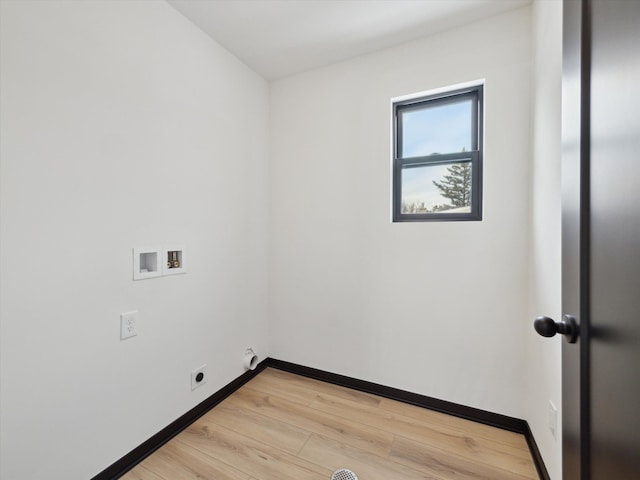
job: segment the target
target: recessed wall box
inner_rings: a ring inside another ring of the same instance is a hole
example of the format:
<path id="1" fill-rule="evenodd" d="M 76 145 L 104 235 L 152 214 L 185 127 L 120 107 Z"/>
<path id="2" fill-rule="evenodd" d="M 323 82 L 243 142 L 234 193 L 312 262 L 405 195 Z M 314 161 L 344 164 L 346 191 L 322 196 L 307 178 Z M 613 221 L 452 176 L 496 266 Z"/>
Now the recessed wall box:
<path id="1" fill-rule="evenodd" d="M 133 279 L 136 280 L 151 278 L 162 275 L 161 255 L 162 249 L 159 247 L 135 247 L 133 250 Z"/>
<path id="2" fill-rule="evenodd" d="M 162 266 L 163 270 L 163 275 L 170 275 L 186 273 L 187 269 L 186 257 L 186 253 L 184 245 L 165 245 L 163 248 Z"/>

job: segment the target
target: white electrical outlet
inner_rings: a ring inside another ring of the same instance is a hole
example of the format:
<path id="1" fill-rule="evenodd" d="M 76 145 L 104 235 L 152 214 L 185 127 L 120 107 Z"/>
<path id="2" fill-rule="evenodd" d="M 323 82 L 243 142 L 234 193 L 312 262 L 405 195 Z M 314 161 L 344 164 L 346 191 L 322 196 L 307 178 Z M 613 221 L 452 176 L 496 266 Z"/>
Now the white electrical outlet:
<path id="1" fill-rule="evenodd" d="M 557 426 L 557 409 L 553 403 L 549 400 L 548 421 L 548 425 L 553 437 L 556 438 Z"/>
<path id="2" fill-rule="evenodd" d="M 138 312 L 136 309 L 135 311 L 127 312 L 120 315 L 121 325 L 121 340 L 135 336 L 137 336 L 138 332 Z"/>
<path id="3" fill-rule="evenodd" d="M 191 390 L 194 390 L 199 387 L 205 384 L 207 380 L 207 375 L 206 371 L 207 365 L 205 364 L 191 372 Z"/>

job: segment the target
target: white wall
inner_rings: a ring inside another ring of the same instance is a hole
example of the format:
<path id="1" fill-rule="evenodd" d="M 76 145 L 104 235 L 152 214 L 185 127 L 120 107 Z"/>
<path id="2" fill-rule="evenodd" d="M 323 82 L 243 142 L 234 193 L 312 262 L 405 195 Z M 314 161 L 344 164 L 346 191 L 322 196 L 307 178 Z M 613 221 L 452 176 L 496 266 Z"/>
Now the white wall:
<path id="1" fill-rule="evenodd" d="M 546 315 L 558 320 L 561 316 L 561 196 L 560 192 L 562 46 L 562 2 L 558 0 L 537 0 L 532 6 L 533 57 L 534 61 L 532 115 L 532 161 L 531 180 L 532 190 L 530 275 L 530 311 L 527 321 L 527 377 L 526 416 L 552 479 L 562 479 L 561 456 L 561 431 L 559 427 L 555 439 L 548 428 L 548 401 L 552 401 L 559 411 L 558 425 L 561 425 L 561 338 L 545 339 L 537 335 L 532 328 L 532 319 L 539 315 Z"/>
<path id="2" fill-rule="evenodd" d="M 1 247 L 1 478 L 9 480 L 87 480 L 242 373 L 242 355 L 246 346 L 254 346 L 262 358 L 267 354 L 267 313 L 268 85 L 164 2 L 134 1 L 1 1 L 1 27 Z M 190 262 L 189 274 L 132 282 L 131 247 L 166 242 L 186 243 Z M 119 314 L 133 309 L 140 311 L 140 336 L 119 341 Z M 190 371 L 204 363 L 209 365 L 209 383 L 192 393 L 190 389 Z"/>
<path id="3" fill-rule="evenodd" d="M 270 341 L 271 356 L 499 413 L 524 418 L 524 376 L 526 372 L 525 331 L 529 333 L 528 300 L 531 14 L 529 7 L 380 52 L 277 81 L 271 87 Z M 484 220 L 480 222 L 390 223 L 390 98 L 482 78 L 486 79 L 485 93 Z"/>

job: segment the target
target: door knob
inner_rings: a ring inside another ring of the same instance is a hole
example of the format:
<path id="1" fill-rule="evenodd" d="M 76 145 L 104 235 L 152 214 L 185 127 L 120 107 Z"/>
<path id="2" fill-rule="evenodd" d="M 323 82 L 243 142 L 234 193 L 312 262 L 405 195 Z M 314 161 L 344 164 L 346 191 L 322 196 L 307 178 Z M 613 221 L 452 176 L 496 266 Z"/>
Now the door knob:
<path id="1" fill-rule="evenodd" d="M 561 322 L 556 322 L 551 318 L 544 316 L 537 317 L 534 322 L 534 327 L 537 333 L 544 337 L 552 337 L 558 333 L 564 335 L 568 343 L 576 343 L 579 333 L 579 327 L 574 317 L 570 315 L 564 315 Z"/>

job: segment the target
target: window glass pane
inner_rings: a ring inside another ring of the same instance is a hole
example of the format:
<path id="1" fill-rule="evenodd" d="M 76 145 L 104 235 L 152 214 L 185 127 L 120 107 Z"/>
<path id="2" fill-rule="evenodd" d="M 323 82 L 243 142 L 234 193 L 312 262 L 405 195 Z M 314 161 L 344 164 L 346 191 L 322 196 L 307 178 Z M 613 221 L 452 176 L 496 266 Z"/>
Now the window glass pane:
<path id="1" fill-rule="evenodd" d="M 472 172 L 471 161 L 458 163 L 422 165 L 402 168 L 401 214 L 442 213 L 471 213 L 471 182 Z"/>
<path id="2" fill-rule="evenodd" d="M 421 108 L 413 108 L 400 111 L 400 121 L 402 136 L 402 147 L 399 153 L 402 158 L 461 152 L 472 150 L 472 99 L 428 106 Z"/>

